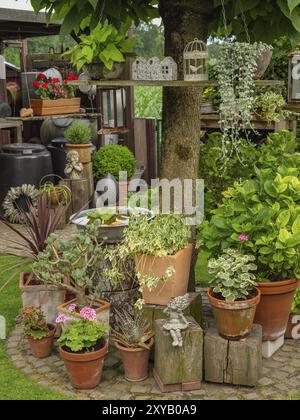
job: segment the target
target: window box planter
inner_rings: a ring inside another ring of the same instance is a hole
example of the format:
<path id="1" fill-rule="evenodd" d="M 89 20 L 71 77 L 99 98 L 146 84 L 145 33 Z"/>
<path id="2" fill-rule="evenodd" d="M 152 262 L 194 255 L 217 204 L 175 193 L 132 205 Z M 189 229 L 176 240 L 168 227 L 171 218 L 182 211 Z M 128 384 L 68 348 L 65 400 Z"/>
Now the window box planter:
<path id="1" fill-rule="evenodd" d="M 148 304 L 162 305 L 164 306 L 168 305 L 171 299 L 186 294 L 188 287 L 191 261 L 193 248 L 190 243 L 186 248 L 180 251 L 175 255 L 171 256 L 159 257 L 148 255 L 135 255 L 136 271 L 140 273 L 143 276 L 149 276 L 162 277 L 166 272 L 169 267 L 174 267 L 175 271 L 171 278 L 166 281 L 160 281 L 157 287 L 150 291 L 148 288 L 144 288 L 142 292 L 145 303 Z"/>
<path id="2" fill-rule="evenodd" d="M 78 113 L 80 112 L 80 106 L 81 98 L 72 98 L 68 99 L 45 100 L 39 99 L 30 99 L 30 106 L 33 110 L 35 116 L 39 116 L 58 115 Z"/>
<path id="3" fill-rule="evenodd" d="M 22 272 L 20 275 L 19 286 L 21 294 L 23 307 L 28 306 L 40 306 L 44 313 L 47 321 L 47 323 L 54 323 L 57 317 L 57 307 L 63 304 L 65 300 L 65 291 L 57 286 L 53 285 L 38 284 L 34 284 L 34 280 L 26 284 L 31 273 L 26 273 Z"/>

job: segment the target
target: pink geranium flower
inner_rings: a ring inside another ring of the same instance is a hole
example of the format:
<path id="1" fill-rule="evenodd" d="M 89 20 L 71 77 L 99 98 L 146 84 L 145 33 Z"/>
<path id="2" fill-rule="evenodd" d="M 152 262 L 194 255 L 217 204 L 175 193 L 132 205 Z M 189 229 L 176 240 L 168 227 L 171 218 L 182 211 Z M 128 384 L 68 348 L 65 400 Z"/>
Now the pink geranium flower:
<path id="1" fill-rule="evenodd" d="M 66 323 L 69 319 L 68 317 L 62 314 L 57 317 L 55 322 L 58 324 L 62 324 Z"/>
<path id="2" fill-rule="evenodd" d="M 74 312 L 76 309 L 77 305 L 75 304 L 71 304 L 68 306 L 68 310 L 71 312 Z"/>
<path id="3" fill-rule="evenodd" d="M 249 240 L 249 236 L 246 234 L 244 233 L 240 235 L 239 238 L 240 241 L 248 241 Z"/>
<path id="4" fill-rule="evenodd" d="M 87 307 L 85 307 L 81 309 L 80 313 L 83 317 L 83 318 L 88 320 L 91 321 L 95 321 L 97 318 L 96 311 L 94 309 Z"/>

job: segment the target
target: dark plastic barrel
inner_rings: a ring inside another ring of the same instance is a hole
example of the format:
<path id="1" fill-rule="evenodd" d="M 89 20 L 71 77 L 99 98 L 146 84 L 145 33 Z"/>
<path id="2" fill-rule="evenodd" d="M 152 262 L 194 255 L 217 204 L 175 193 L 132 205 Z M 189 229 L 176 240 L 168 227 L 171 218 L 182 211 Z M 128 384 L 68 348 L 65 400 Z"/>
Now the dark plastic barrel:
<path id="1" fill-rule="evenodd" d="M 24 144 L 12 144 L 3 146 L 3 151 L 0 155 L 0 212 L 2 212 L 2 204 L 10 188 L 20 186 L 24 184 L 28 184 L 35 185 L 38 189 L 41 179 L 45 176 L 53 173 L 51 155 L 44 146 L 40 145 L 23 143 Z"/>
<path id="2" fill-rule="evenodd" d="M 68 141 L 64 138 L 58 138 L 51 141 L 51 145 L 48 146 L 48 149 L 51 154 L 53 167 L 53 174 L 57 175 L 62 178 L 66 177 L 64 172 L 66 165 L 66 152 L 64 148 L 64 147 L 67 142 Z"/>

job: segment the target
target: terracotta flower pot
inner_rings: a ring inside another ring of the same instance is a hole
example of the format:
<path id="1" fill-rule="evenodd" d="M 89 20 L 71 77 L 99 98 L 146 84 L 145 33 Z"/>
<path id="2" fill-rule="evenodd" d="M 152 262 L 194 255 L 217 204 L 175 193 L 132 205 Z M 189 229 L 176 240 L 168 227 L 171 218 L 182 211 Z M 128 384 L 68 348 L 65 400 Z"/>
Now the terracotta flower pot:
<path id="1" fill-rule="evenodd" d="M 255 287 L 255 296 L 251 296 L 246 300 L 243 301 L 229 302 L 219 299 L 215 297 L 212 289 L 209 289 L 208 293 L 208 297 L 213 309 L 213 312 L 219 334 L 223 337 L 229 340 L 239 340 L 246 337 L 251 333 L 256 310 L 261 298 L 261 292 Z"/>
<path id="2" fill-rule="evenodd" d="M 128 348 L 123 346 L 116 342 L 115 344 L 121 356 L 124 368 L 125 376 L 125 380 L 132 382 L 137 382 L 144 381 L 148 376 L 149 359 L 151 350 L 153 346 L 154 342 L 153 337 L 149 342 L 150 349 L 134 348 Z"/>
<path id="3" fill-rule="evenodd" d="M 298 286 L 298 280 L 285 280 L 287 281 L 272 282 L 258 283 L 258 287 L 261 292 L 261 301 L 257 309 L 254 323 L 262 325 L 263 329 L 263 341 L 274 341 L 283 336 L 284 336 L 286 330 L 292 303 L 295 292 Z"/>
<path id="4" fill-rule="evenodd" d="M 175 271 L 171 278 L 166 281 L 160 281 L 157 287 L 150 291 L 148 288 L 144 288 L 143 293 L 143 298 L 146 304 L 168 305 L 172 298 L 184 295 L 187 292 L 189 279 L 192 251 L 193 247 L 190 243 L 186 248 L 180 251 L 174 256 L 157 257 L 146 255 L 135 255 L 136 270 L 142 275 L 160 277 L 164 275 L 169 267 L 174 267 Z"/>
<path id="5" fill-rule="evenodd" d="M 49 328 L 51 328 L 47 336 L 47 337 L 44 338 L 40 340 L 36 340 L 31 337 L 27 337 L 30 347 L 32 355 L 36 358 L 43 359 L 48 357 L 51 355 L 56 328 L 54 324 L 49 324 Z"/>
<path id="6" fill-rule="evenodd" d="M 93 148 L 91 143 L 85 144 L 73 144 L 67 143 L 65 146 L 67 152 L 72 151 L 77 151 L 79 155 L 80 163 L 84 164 L 92 162 L 91 161 L 92 150 Z"/>
<path id="7" fill-rule="evenodd" d="M 293 315 L 291 314 L 288 321 L 287 328 L 285 334 L 285 339 L 293 339 L 293 331 L 295 327 L 297 327 L 300 333 L 300 321 L 297 323 L 293 323 L 294 316 L 295 317 L 300 317 L 300 310 L 298 313 Z"/>
<path id="8" fill-rule="evenodd" d="M 107 341 L 103 340 L 101 342 L 102 346 L 100 350 L 93 352 L 80 354 L 74 353 L 69 352 L 62 348 L 59 348 L 60 355 L 63 360 L 69 376 L 70 381 L 73 387 L 77 389 L 92 389 L 97 387 L 101 381 L 102 377 L 103 365 L 105 356 L 108 351 L 108 345 Z"/>

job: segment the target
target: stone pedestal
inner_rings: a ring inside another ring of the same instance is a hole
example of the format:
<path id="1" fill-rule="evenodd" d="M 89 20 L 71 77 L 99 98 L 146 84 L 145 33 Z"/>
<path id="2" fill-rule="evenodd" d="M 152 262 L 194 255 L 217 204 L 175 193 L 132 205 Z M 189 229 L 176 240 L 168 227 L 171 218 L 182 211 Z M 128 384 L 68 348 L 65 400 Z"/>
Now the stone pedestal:
<path id="1" fill-rule="evenodd" d="M 240 341 L 229 341 L 221 337 L 218 333 L 217 329 L 211 328 L 206 332 L 204 340 L 204 353 L 205 381 L 214 383 L 240 385 L 254 387 L 257 383 L 261 376 L 262 368 L 262 329 L 260 325 L 254 325 L 252 332 L 250 336 Z"/>
<path id="2" fill-rule="evenodd" d="M 190 323 L 190 327 L 187 330 L 182 332 L 183 342 L 183 347 L 173 347 L 172 344 L 173 341 L 168 331 L 163 329 L 164 320 L 155 320 L 155 359 L 153 375 L 162 393 L 163 392 L 190 391 L 200 389 L 203 376 L 203 330 L 192 317 L 186 317 Z"/>

